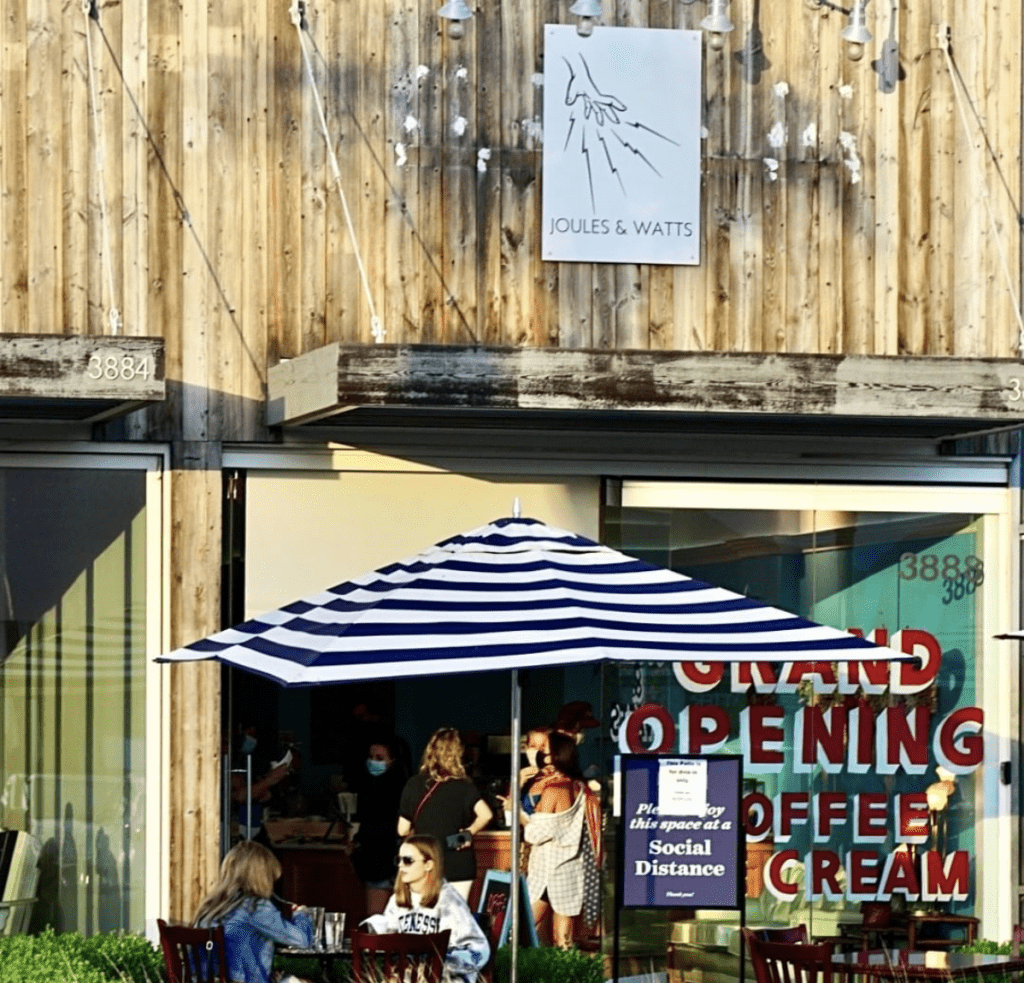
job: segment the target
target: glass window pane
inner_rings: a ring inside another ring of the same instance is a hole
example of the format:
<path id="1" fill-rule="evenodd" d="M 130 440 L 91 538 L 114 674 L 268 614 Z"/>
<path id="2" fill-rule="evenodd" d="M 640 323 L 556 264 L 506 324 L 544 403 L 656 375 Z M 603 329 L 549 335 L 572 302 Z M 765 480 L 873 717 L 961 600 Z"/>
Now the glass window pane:
<path id="1" fill-rule="evenodd" d="M 860 923 L 860 898 L 851 896 L 848 855 L 855 850 L 876 853 L 880 870 L 894 852 L 902 851 L 920 882 L 927 852 L 966 854 L 966 899 L 940 902 L 943 911 L 974 914 L 975 791 L 978 772 L 956 776 L 941 809 L 923 812 L 923 843 L 901 845 L 896 796 L 922 795 L 940 780 L 934 748 L 937 728 L 956 710 L 979 704 L 976 671 L 985 580 L 982 517 L 975 515 L 814 510 L 661 509 L 628 507 L 605 510 L 604 541 L 630 554 L 828 624 L 874 636 L 876 641 L 927 656 L 934 676 L 901 692 L 892 687 L 884 664 L 878 686 L 862 673 L 847 679 L 836 667 L 834 684 L 806 679 L 786 692 L 768 675 L 765 686 L 749 685 L 726 669 L 720 682 L 708 691 L 686 685 L 672 666 L 647 663 L 607 667 L 606 680 L 612 723 L 644 703 L 660 704 L 675 722 L 685 708 L 706 704 L 725 709 L 731 725 L 723 753 L 744 753 L 742 713 L 757 706 L 777 708 L 782 714 L 784 739 L 781 767 L 745 763 L 746 792 L 764 794 L 778 812 L 781 795 L 806 805 L 807 820 L 797 820 L 789 831 L 774 823 L 761 840 L 748 842 L 747 924 L 808 924 L 813 935 L 834 936 L 844 923 Z M 676 970 L 695 982 L 738 970 L 734 913 L 678 910 L 664 923 L 664 913 L 631 913 L 623 951 L 654 952 L 666 941 Z M 866 744 L 866 767 L 858 767 L 848 722 L 839 727 L 831 758 L 820 750 L 826 735 L 800 732 L 798 721 L 820 727 L 858 715 L 875 737 L 890 707 L 904 719 L 928 719 L 928 734 L 909 734 L 924 760 L 910 770 L 902 763 L 889 773 L 879 766 L 879 741 Z M 854 796 L 878 796 L 886 815 L 881 843 L 858 842 L 852 834 Z M 814 834 L 814 806 L 827 798 L 846 804 L 845 820 Z M 807 864 L 824 871 L 833 861 L 835 897 L 808 897 Z M 766 861 L 790 849 L 795 859 L 777 880 L 783 891 L 773 893 Z M 895 891 L 891 903 L 896 911 L 927 904 Z M 646 736 L 648 747 L 658 734 L 653 727 Z"/>
<path id="2" fill-rule="evenodd" d="M 91 932 L 143 927 L 145 835 L 145 694 L 146 558 L 145 473 L 140 471 L 49 469 L 0 469 L 0 717 L 0 827 L 29 832 L 41 855 L 31 927 Z"/>

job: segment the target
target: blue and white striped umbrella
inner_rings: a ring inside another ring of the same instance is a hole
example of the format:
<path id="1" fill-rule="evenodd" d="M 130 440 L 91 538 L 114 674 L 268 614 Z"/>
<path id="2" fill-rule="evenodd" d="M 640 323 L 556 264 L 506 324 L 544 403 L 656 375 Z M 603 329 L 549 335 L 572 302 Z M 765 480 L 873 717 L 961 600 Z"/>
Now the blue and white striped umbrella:
<path id="1" fill-rule="evenodd" d="M 584 663 L 610 659 L 628 661 L 834 661 L 896 659 L 901 656 L 843 632 L 628 556 L 583 537 L 526 518 L 506 518 L 445 541 L 412 558 L 320 592 L 170 653 L 159 661 L 215 659 L 271 678 L 288 687 L 360 680 Z"/>

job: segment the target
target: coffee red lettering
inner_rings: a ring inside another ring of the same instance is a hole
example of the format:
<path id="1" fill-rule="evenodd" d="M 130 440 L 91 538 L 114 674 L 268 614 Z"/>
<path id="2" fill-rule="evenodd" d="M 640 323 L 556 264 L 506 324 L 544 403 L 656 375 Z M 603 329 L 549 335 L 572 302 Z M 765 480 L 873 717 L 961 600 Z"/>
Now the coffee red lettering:
<path id="1" fill-rule="evenodd" d="M 914 843 L 919 844 L 927 841 L 929 834 L 929 813 L 926 794 L 922 792 L 898 794 L 895 800 L 897 820 L 896 841 L 903 843 Z"/>
<path id="2" fill-rule="evenodd" d="M 756 792 L 747 794 L 743 799 L 742 804 L 743 814 L 746 818 L 745 823 L 746 838 L 750 841 L 758 842 L 766 838 L 773 826 L 773 806 L 772 801 L 765 793 Z"/>
<path id="3" fill-rule="evenodd" d="M 860 843 L 882 843 L 886 838 L 887 832 L 886 825 L 888 810 L 888 796 L 884 793 L 860 793 L 854 797 L 854 841 Z"/>
<path id="4" fill-rule="evenodd" d="M 845 826 L 848 816 L 848 803 L 846 793 L 840 792 L 823 792 L 816 795 L 813 799 L 814 825 L 814 838 L 816 842 L 826 842 L 830 837 L 833 825 Z"/>
<path id="5" fill-rule="evenodd" d="M 790 838 L 794 824 L 805 824 L 809 817 L 809 794 L 804 792 L 783 792 L 775 798 L 775 839 L 784 841 Z"/>

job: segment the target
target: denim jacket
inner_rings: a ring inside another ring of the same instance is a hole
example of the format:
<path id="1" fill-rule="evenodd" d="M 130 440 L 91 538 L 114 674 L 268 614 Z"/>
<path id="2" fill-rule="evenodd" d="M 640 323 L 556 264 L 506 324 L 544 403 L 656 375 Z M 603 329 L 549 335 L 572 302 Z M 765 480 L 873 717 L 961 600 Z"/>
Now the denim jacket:
<path id="1" fill-rule="evenodd" d="M 285 919 L 268 899 L 249 898 L 232 911 L 221 922 L 224 929 L 228 979 L 234 983 L 269 983 L 275 943 L 300 947 L 312 947 L 314 930 L 308 917 L 302 913 L 296 913 L 291 920 Z"/>

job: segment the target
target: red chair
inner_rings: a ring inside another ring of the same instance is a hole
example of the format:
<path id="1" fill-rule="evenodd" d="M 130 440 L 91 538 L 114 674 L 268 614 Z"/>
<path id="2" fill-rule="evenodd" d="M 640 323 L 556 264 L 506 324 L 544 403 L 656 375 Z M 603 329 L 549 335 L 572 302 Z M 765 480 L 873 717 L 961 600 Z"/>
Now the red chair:
<path id="1" fill-rule="evenodd" d="M 830 943 L 817 944 L 764 942 L 752 930 L 743 928 L 743 936 L 751 961 L 757 983 L 833 983 L 832 947 Z M 836 978 L 840 977 L 842 972 L 836 972 Z"/>
<path id="2" fill-rule="evenodd" d="M 441 983 L 450 934 L 450 929 L 439 933 L 422 935 L 402 933 L 390 934 L 377 934 L 357 932 L 352 933 L 353 983 L 379 983 L 383 980 L 411 980 L 417 983 Z"/>
<path id="3" fill-rule="evenodd" d="M 164 920 L 157 920 L 159 934 L 169 983 L 228 983 L 226 975 L 226 956 L 223 927 L 197 928 L 182 926 L 169 926 Z"/>

